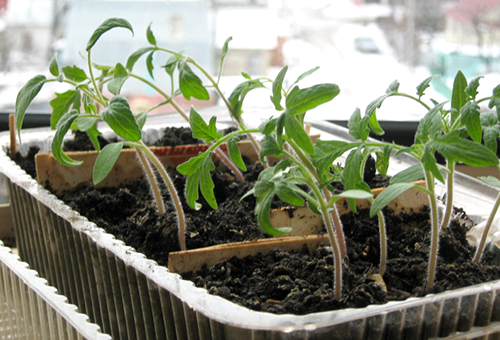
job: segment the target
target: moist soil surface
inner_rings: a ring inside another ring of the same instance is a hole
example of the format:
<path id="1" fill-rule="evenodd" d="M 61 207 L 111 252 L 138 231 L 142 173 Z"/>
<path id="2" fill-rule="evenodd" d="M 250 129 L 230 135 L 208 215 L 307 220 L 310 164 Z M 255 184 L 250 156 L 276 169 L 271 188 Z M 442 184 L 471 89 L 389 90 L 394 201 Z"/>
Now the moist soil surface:
<path id="1" fill-rule="evenodd" d="M 183 277 L 217 295 L 254 310 L 281 314 L 286 313 L 301 314 L 347 308 L 357 308 L 420 296 L 494 280 L 500 277 L 500 268 L 492 264 L 493 255 L 486 253 L 480 265 L 470 264 L 475 250 L 466 243 L 466 233 L 474 224 L 463 211 L 457 211 L 450 227 L 442 230 L 440 242 L 437 275 L 434 287 L 430 292 L 425 290 L 430 238 L 429 213 L 425 211 L 396 216 L 385 210 L 388 238 L 388 260 L 386 273 L 383 277 L 387 290 L 376 283 L 369 274 L 377 273 L 379 260 L 379 246 L 378 223 L 376 218 L 369 219 L 367 211 L 361 210 L 356 214 L 350 213 L 342 216 L 348 251 L 343 267 L 343 298 L 333 299 L 333 257 L 328 244 L 311 253 L 306 250 L 290 253 L 277 248 L 269 254 L 239 259 L 233 258 L 196 273 L 185 273 Z M 167 213 L 159 215 L 147 184 L 135 181 L 120 188 L 80 188 L 64 194 L 61 199 L 102 228 L 138 251 L 165 266 L 170 252 L 179 250 L 176 218 L 171 205 L 167 203 Z M 231 174 L 214 172 L 215 193 L 219 208 L 213 211 L 201 198 L 202 208 L 196 211 L 184 205 L 187 220 L 186 243 L 188 249 L 203 247 L 219 244 L 270 237 L 261 231 L 254 214 L 255 200 L 253 194 L 240 201 L 241 197 L 251 189 L 262 166 L 247 164 L 246 184 L 237 183 Z M 171 175 L 182 197 L 185 177 L 170 169 Z M 384 185 L 379 176 L 365 175 L 365 180 L 372 178 L 371 187 Z M 168 193 L 164 198 L 169 202 Z"/>

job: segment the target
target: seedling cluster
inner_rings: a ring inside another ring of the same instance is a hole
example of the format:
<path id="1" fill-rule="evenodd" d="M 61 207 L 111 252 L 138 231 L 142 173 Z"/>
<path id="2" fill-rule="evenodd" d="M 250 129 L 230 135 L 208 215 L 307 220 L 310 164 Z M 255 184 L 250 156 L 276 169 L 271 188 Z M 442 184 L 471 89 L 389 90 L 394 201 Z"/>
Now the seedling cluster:
<path id="1" fill-rule="evenodd" d="M 344 233 L 336 207 L 338 199 L 346 198 L 352 210 L 356 211 L 355 199 L 369 199 L 372 203 L 370 214 L 378 217 L 381 243 L 379 274 L 384 275 L 387 255 L 385 224 L 382 209 L 393 199 L 410 188 L 421 190 L 429 196 L 432 232 L 427 283 L 427 289 L 432 288 L 435 276 L 440 230 L 448 227 L 453 206 L 454 171 L 457 163 L 478 166 L 499 165 L 496 150 L 500 129 L 500 85 L 489 97 L 477 99 L 480 77 L 468 82 L 460 71 L 455 78 L 451 100 L 447 102 L 426 101 L 422 98 L 434 77 L 429 77 L 417 86 L 416 96 L 399 92 L 399 82 L 393 82 L 384 94 L 368 105 L 364 114 L 357 108 L 349 120 L 349 132 L 355 141 L 319 141 L 313 144 L 304 126 L 306 113 L 334 99 L 340 91 L 336 84 L 320 84 L 304 88 L 299 87 L 300 81 L 319 69 L 308 70 L 289 86 L 284 86 L 288 68 L 284 66 L 275 79 L 253 78 L 243 73 L 245 79 L 226 99 L 219 87 L 220 76 L 231 37 L 223 47 L 218 77 L 213 77 L 194 60 L 182 53 L 159 47 L 150 25 L 145 33 L 150 46 L 139 49 L 130 56 L 125 66 L 119 63 L 113 66 L 95 64 L 92 60 L 92 49 L 102 35 L 111 29 L 124 28 L 133 33 L 131 24 L 123 19 L 112 18 L 107 20 L 94 31 L 86 46 L 87 71 L 68 65 L 61 69 L 55 57 L 48 66 L 53 79 L 38 74 L 20 90 L 16 103 L 16 122 L 19 134 L 28 107 L 46 83 L 58 81 L 71 85 L 72 89 L 57 94 L 52 103 L 51 127 L 56 130 L 52 145 L 52 154 L 62 165 L 75 166 L 81 164 L 66 155 L 62 149 L 63 138 L 72 129 L 86 131 L 99 154 L 94 169 L 93 179 L 96 184 L 107 177 L 125 144 L 135 149 L 149 179 L 160 213 L 165 211 L 156 174 L 165 182 L 177 211 L 180 246 L 184 249 L 185 218 L 180 200 L 167 171 L 142 140 L 142 130 L 149 111 L 162 105 L 171 104 L 190 124 L 194 137 L 204 139 L 209 145 L 208 150 L 180 165 L 178 171 L 187 176 L 186 189 L 187 204 L 198 210 L 200 192 L 210 206 L 217 209 L 211 172 L 215 169 L 212 156 L 217 156 L 242 180 L 241 171 L 247 171 L 237 144 L 240 135 L 248 134 L 265 167 L 251 192 L 257 199 L 255 212 L 262 229 L 269 234 L 285 234 L 290 230 L 273 228 L 270 218 L 271 203 L 276 195 L 283 201 L 296 206 L 307 204 L 313 212 L 320 215 L 328 233 L 334 256 L 335 271 L 334 284 L 335 297 L 340 299 L 342 292 L 342 268 L 346 253 Z M 412 146 L 406 147 L 368 139 L 370 132 L 380 135 L 384 133 L 376 117 L 376 112 L 388 98 L 400 96 L 419 103 L 428 112 L 421 121 Z M 213 89 L 221 98 L 239 129 L 225 136 L 217 132 L 215 116 L 207 123 L 193 107 L 188 114 L 174 101 L 176 96 L 206 100 L 210 98 L 209 89 Z M 393 176 L 388 187 L 375 200 L 369 187 L 363 180 L 363 171 L 367 158 L 374 155 L 378 172 L 386 176 L 393 153 L 405 153 L 418 160 L 417 164 Z M 251 90 L 269 88 L 271 103 L 277 113 L 255 129 L 246 128 L 242 116 L 244 99 Z M 132 112 L 126 98 L 120 95 L 121 88 L 127 79 L 135 79 L 149 85 L 166 99 L 163 103 L 138 114 Z M 133 73 L 134 65 L 142 56 L 146 56 L 146 65 L 152 79 L 154 75 L 153 57 L 155 53 L 168 53 L 170 57 L 162 69 L 171 77 L 170 94 L 153 82 Z M 123 140 L 100 149 L 96 138 L 100 135 L 97 123 L 102 120 Z M 446 207 L 440 220 L 435 187 L 436 180 L 446 185 Z M 500 203 L 499 196 L 473 262 L 478 262 L 483 252 L 489 227 Z M 331 183 L 334 179 L 340 179 L 346 190 L 341 194 L 333 194 Z M 481 113 L 480 104 L 486 101 L 495 112 Z M 339 157 L 348 154 L 342 169 L 335 165 Z M 446 159 L 446 165 L 437 164 L 436 151 Z M 486 182 L 500 187 L 500 180 L 486 177 Z M 426 187 L 413 184 L 419 178 L 426 178 Z M 229 158 L 218 147 L 227 143 Z M 207 84 L 193 71 L 193 67 L 202 73 Z M 108 99 L 102 90 L 105 85 L 112 96 Z M 261 134 L 260 144 L 251 134 Z"/>

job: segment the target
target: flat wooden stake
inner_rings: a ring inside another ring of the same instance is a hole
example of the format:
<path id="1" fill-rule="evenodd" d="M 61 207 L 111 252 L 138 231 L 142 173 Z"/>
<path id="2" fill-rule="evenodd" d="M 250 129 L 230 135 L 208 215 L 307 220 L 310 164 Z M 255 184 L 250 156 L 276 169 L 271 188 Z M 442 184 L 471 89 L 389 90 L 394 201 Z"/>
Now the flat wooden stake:
<path id="1" fill-rule="evenodd" d="M 15 124 L 15 116 L 14 114 L 10 114 L 9 116 L 9 120 L 10 140 L 10 150 L 11 156 L 15 156 L 17 153 L 16 131 Z"/>

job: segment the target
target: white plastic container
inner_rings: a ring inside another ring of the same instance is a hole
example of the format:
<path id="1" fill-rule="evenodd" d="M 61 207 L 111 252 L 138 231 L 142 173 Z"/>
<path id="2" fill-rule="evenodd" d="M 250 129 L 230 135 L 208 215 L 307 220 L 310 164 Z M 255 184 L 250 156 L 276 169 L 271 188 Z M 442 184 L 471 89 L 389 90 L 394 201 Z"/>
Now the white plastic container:
<path id="1" fill-rule="evenodd" d="M 454 336 L 467 338 L 500 332 L 500 280 L 448 292 L 358 309 L 350 309 L 299 316 L 293 315 L 277 315 L 249 310 L 206 292 L 131 249 L 66 206 L 22 171 L 2 152 L 0 156 L 0 170 L 8 179 L 19 250 L 22 259 L 28 262 L 64 294 L 106 332 L 114 338 L 127 339 L 396 339 L 427 339 L 437 337 Z M 456 205 L 463 206 L 469 214 L 484 215 L 488 212 L 497 193 L 495 190 L 471 178 L 457 174 Z M 323 139 L 344 139 L 347 135 L 345 129 L 323 122 L 312 124 L 320 131 Z M 401 158 L 393 160 L 393 171 L 410 166 L 410 159 Z M 23 137 L 25 144 L 38 139 L 25 130 Z M 5 148 L 6 140 L 0 134 L 0 143 Z"/>

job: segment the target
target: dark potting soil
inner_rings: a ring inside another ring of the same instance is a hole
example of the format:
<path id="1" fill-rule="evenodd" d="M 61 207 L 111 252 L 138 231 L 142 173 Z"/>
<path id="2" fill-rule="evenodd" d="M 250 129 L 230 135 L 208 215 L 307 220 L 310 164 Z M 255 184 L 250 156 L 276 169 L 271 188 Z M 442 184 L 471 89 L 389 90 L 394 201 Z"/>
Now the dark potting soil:
<path id="1" fill-rule="evenodd" d="M 430 231 L 428 220 L 429 214 L 425 211 L 409 215 L 393 216 L 386 210 L 386 219 L 388 231 L 388 260 L 386 273 L 383 278 L 387 287 L 386 291 L 369 276 L 373 273 L 377 273 L 379 260 L 379 247 L 378 224 L 376 218 L 369 219 L 368 210 L 363 210 L 356 214 L 350 213 L 341 217 L 346 235 L 348 253 L 344 263 L 343 274 L 343 296 L 340 300 L 333 297 L 333 256 L 329 247 L 321 247 L 312 253 L 305 249 L 293 253 L 277 249 L 266 255 L 249 256 L 241 259 L 235 257 L 195 273 L 186 273 L 182 275 L 184 279 L 192 280 L 197 286 L 206 288 L 210 294 L 217 295 L 254 310 L 282 314 L 287 313 L 302 314 L 348 308 L 357 308 L 436 293 L 498 279 L 500 275 L 499 267 L 491 264 L 492 255 L 486 253 L 480 266 L 470 263 L 475 250 L 466 243 L 465 234 L 473 224 L 464 213 L 459 213 L 453 220 L 449 228 L 443 230 L 441 234 L 437 272 L 434 288 L 429 291 L 425 290 L 428 262 Z M 406 229 L 400 229 L 401 225 L 406 225 Z"/>

